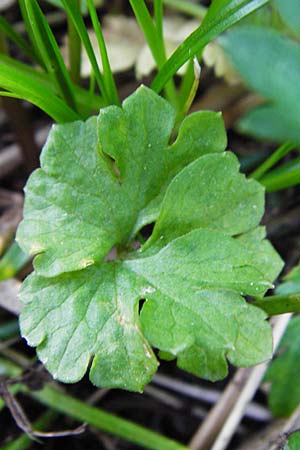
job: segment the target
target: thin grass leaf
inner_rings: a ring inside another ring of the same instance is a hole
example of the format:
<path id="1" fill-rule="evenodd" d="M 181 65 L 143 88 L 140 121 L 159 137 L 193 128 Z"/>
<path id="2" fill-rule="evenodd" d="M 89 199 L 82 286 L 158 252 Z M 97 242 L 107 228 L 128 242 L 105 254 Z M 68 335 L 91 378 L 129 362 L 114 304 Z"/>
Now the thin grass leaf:
<path id="1" fill-rule="evenodd" d="M 163 42 L 163 4 L 162 0 L 154 0 L 154 14 L 156 27 L 158 35 L 161 41 Z"/>
<path id="2" fill-rule="evenodd" d="M 27 10 L 28 16 L 33 32 L 35 39 L 48 72 L 53 78 L 56 84 L 58 92 L 68 105 L 75 111 L 77 111 L 76 103 L 74 93 L 69 75 L 61 54 L 53 34 L 36 0 L 25 0 L 25 5 Z"/>
<path id="3" fill-rule="evenodd" d="M 154 59 L 158 68 L 159 69 L 163 67 L 166 61 L 166 55 L 163 41 L 160 36 L 160 32 L 158 31 L 146 6 L 144 1 L 138 0 L 129 0 L 133 11 L 147 42 Z M 172 79 L 169 84 L 166 82 L 164 86 L 166 91 L 166 95 L 170 102 L 175 106 L 177 106 L 177 99 L 175 87 Z M 169 77 L 168 81 L 173 77 Z"/>
<path id="4" fill-rule="evenodd" d="M 93 427 L 120 437 L 138 445 L 142 448 L 157 450 L 189 450 L 186 446 L 127 420 L 117 417 L 98 408 L 89 405 L 61 392 L 50 386 L 46 386 L 43 390 L 29 393 L 26 389 L 22 388 L 25 392 L 36 399 L 43 404 L 55 410 L 89 424 Z"/>
<path id="5" fill-rule="evenodd" d="M 112 104 L 120 105 L 120 102 L 113 74 L 111 69 L 106 47 L 101 27 L 94 4 L 93 0 L 87 0 L 88 8 L 92 23 L 97 39 L 102 62 L 104 82 Z"/>
<path id="6" fill-rule="evenodd" d="M 217 36 L 249 14 L 270 1 L 268 0 L 215 0 L 210 7 L 202 23 L 193 33 L 188 36 L 167 61 L 159 71 L 151 86 L 156 92 L 160 92 L 169 80 L 185 62 L 202 50 L 206 44 L 217 37 Z"/>
<path id="7" fill-rule="evenodd" d="M 26 75 L 32 79 L 32 90 L 36 82 L 40 85 L 43 85 L 47 92 L 51 91 L 51 95 L 56 97 L 55 87 L 48 74 L 38 71 L 31 67 L 4 54 L 0 54 L 0 62 L 4 63 L 8 70 L 6 75 L 9 80 L 10 74 L 10 69 L 13 68 L 18 72 Z M 74 85 L 73 87 L 77 102 L 83 119 L 89 117 L 92 113 L 97 112 L 105 105 L 104 99 L 97 94 L 89 92 L 89 91 L 78 86 Z M 30 102 L 31 100 L 12 92 L 2 91 L 4 97 L 5 96 L 24 99 Z"/>
<path id="8" fill-rule="evenodd" d="M 57 122 L 68 122 L 80 119 L 77 113 L 72 109 L 61 99 L 54 94 L 52 86 L 46 83 L 37 76 L 33 77 L 30 71 L 21 69 L 19 64 L 11 64 L 10 61 L 12 59 L 4 55 L 0 54 L 0 85 L 4 89 L 9 91 L 17 97 L 26 100 L 40 108 L 54 120 Z"/>
<path id="9" fill-rule="evenodd" d="M 40 51 L 37 45 L 33 31 L 30 22 L 27 10 L 25 3 L 25 0 L 19 0 L 19 6 L 24 25 L 30 42 L 32 46 L 34 52 L 37 56 L 39 63 L 40 66 L 46 71 L 46 67 L 43 61 L 42 54 L 41 56 Z"/>
<path id="10" fill-rule="evenodd" d="M 288 153 L 294 149 L 295 148 L 294 144 L 286 143 L 281 146 L 268 157 L 250 176 L 255 179 L 258 180 L 264 175 L 279 161 Z"/>
<path id="11" fill-rule="evenodd" d="M 34 47 L 30 46 L 26 40 L 20 35 L 22 34 L 17 33 L 8 21 L 2 16 L 0 16 L 0 29 L 6 36 L 9 39 L 28 57 L 40 65 L 42 65 L 41 59 L 34 49 Z"/>
<path id="12" fill-rule="evenodd" d="M 284 164 L 277 169 L 273 170 L 264 176 L 259 180 L 261 184 L 265 186 L 266 191 L 270 192 L 285 189 L 290 187 L 295 186 L 300 184 L 300 164 L 299 157 L 295 159 Z"/>
<path id="13" fill-rule="evenodd" d="M 82 16 L 80 10 L 77 5 L 75 0 L 62 0 L 63 5 L 67 13 L 73 22 L 76 29 L 79 35 L 84 46 L 92 67 L 94 72 L 96 81 L 100 91 L 106 103 L 107 104 L 111 104 L 110 98 L 105 85 L 104 80 L 99 68 L 94 51 Z"/>
<path id="14" fill-rule="evenodd" d="M 68 46 L 69 66 L 69 70 L 71 79 L 73 83 L 78 84 L 80 83 L 81 67 L 81 41 L 77 31 L 71 18 L 68 16 L 67 20 L 68 24 Z M 77 0 L 78 8 L 80 5 L 80 0 Z"/>
<path id="15" fill-rule="evenodd" d="M 136 0 L 130 0 L 130 4 L 137 20 L 144 34 L 149 47 L 159 69 L 165 63 L 166 57 L 164 50 L 161 46 L 161 41 L 157 32 L 155 25 L 149 12 L 146 6 L 144 1 Z"/>

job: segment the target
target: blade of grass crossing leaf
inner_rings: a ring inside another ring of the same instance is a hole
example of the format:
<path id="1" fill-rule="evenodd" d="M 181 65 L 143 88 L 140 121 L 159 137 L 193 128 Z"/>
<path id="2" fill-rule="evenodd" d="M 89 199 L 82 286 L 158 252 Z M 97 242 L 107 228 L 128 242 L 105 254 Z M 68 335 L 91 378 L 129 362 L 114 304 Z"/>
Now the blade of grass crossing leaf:
<path id="1" fill-rule="evenodd" d="M 77 111 L 76 103 L 74 93 L 69 75 L 61 54 L 53 34 L 36 0 L 25 0 L 25 4 L 36 42 L 40 50 L 41 55 L 48 72 L 53 78 L 56 84 L 59 93 L 61 97 L 66 103 L 71 108 L 75 111 Z"/>
<path id="2" fill-rule="evenodd" d="M 33 78 L 31 73 L 25 70 L 21 70 L 18 65 L 10 64 L 9 59 L 4 57 L 6 55 L 0 55 L 0 86 L 9 91 L 16 97 L 26 100 L 40 108 L 57 122 L 69 122 L 77 120 L 80 118 L 76 112 L 68 106 L 65 102 L 55 95 L 51 87 L 47 87 L 45 83 L 37 77 Z"/>
<path id="3" fill-rule="evenodd" d="M 6 36 L 9 39 L 28 57 L 37 63 L 41 65 L 43 65 L 39 56 L 36 52 L 34 48 L 35 47 L 30 46 L 26 40 L 20 35 L 22 34 L 17 33 L 7 20 L 2 16 L 0 16 L 0 28 Z"/>
<path id="4" fill-rule="evenodd" d="M 95 75 L 96 81 L 100 91 L 104 98 L 106 104 L 111 104 L 112 102 L 109 97 L 102 75 L 100 71 L 92 45 L 83 19 L 80 10 L 77 5 L 75 0 L 62 0 L 63 5 L 67 13 L 71 18 L 84 46 L 92 67 Z"/>
<path id="5" fill-rule="evenodd" d="M 138 22 L 143 32 L 153 57 L 159 70 L 163 66 L 166 60 L 166 56 L 163 39 L 160 38 L 160 34 L 155 25 L 150 14 L 148 9 L 145 4 L 144 0 L 129 0 L 133 11 Z M 168 83 L 166 82 L 164 86 L 165 88 L 166 96 L 171 103 L 175 106 L 177 106 L 177 99 L 175 87 L 171 76 L 167 81 L 171 81 Z"/>
<path id="6" fill-rule="evenodd" d="M 289 152 L 294 149 L 294 145 L 289 143 L 285 143 L 270 155 L 270 157 L 265 160 L 250 176 L 255 179 L 258 180 L 268 171 Z"/>
<path id="7" fill-rule="evenodd" d="M 43 390 L 30 393 L 26 391 L 25 392 L 47 406 L 55 410 L 87 423 L 96 428 L 122 438 L 138 445 L 142 448 L 157 450 L 188 450 L 188 448 L 181 444 L 149 430 L 132 422 L 117 417 L 80 401 L 59 391 L 52 387 L 46 386 Z"/>
<path id="8" fill-rule="evenodd" d="M 252 12 L 259 8 L 268 2 L 268 0 L 231 0 L 223 1 L 215 0 L 209 9 L 202 24 L 191 34 L 187 37 L 162 67 L 153 81 L 151 86 L 154 91 L 160 92 L 168 81 L 186 61 L 202 50 L 206 44 L 230 27 Z"/>
<path id="9" fill-rule="evenodd" d="M 110 65 L 109 61 L 106 47 L 101 27 L 94 4 L 93 0 L 87 0 L 88 8 L 92 23 L 97 39 L 100 52 L 103 70 L 103 75 L 105 86 L 110 98 L 111 102 L 120 106 L 120 102 L 113 74 Z"/>

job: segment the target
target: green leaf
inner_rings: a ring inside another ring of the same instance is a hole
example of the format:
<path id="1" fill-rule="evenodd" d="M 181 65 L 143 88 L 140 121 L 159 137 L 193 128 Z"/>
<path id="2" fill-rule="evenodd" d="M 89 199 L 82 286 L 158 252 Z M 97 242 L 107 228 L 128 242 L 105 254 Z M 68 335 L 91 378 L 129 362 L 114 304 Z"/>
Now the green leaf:
<path id="1" fill-rule="evenodd" d="M 160 203 L 167 184 L 182 167 L 202 154 L 223 151 L 227 142 L 222 119 L 218 113 L 202 112 L 190 116 L 184 121 L 174 144 L 168 147 L 168 143 L 174 120 L 174 113 L 169 104 L 146 88 L 141 88 L 124 102 L 123 109 L 112 106 L 101 111 L 98 119 L 99 139 L 97 135 L 97 118 L 93 117 L 86 122 L 80 122 L 54 127 L 45 146 L 41 159 L 41 169 L 34 173 L 27 186 L 28 195 L 24 213 L 26 217 L 18 232 L 18 237 L 29 254 L 43 253 L 35 259 L 35 267 L 43 276 L 52 276 L 63 272 L 81 269 L 90 264 L 101 261 L 111 248 L 116 244 L 127 245 L 131 238 L 142 226 L 156 219 Z M 110 159 L 114 159 L 120 172 L 119 178 Z M 146 125 L 141 127 L 140 120 Z"/>
<path id="2" fill-rule="evenodd" d="M 300 385 L 299 381 L 300 359 L 300 347 L 299 343 L 300 329 L 300 317 L 295 317 L 290 322 L 284 336 L 281 341 L 279 349 L 279 354 L 271 364 L 266 375 L 265 380 L 272 383 L 269 395 L 268 400 L 272 413 L 276 416 L 286 416 L 292 413 L 295 408 L 300 404 Z"/>
<path id="3" fill-rule="evenodd" d="M 114 106 L 103 109 L 98 117 L 53 128 L 42 154 L 41 167 L 31 177 L 27 185 L 24 219 L 17 233 L 18 240 L 24 249 L 36 256 L 34 263 L 35 271 L 24 283 L 21 298 L 27 304 L 21 316 L 22 333 L 30 345 L 38 347 L 39 357 L 55 377 L 66 382 L 73 382 L 82 378 L 92 358 L 90 378 L 98 386 L 120 387 L 140 391 L 155 373 L 158 362 L 150 346 L 177 358 L 179 366 L 200 376 L 213 380 L 224 377 L 227 372 L 227 359 L 234 364 L 244 366 L 258 363 L 270 357 L 272 349 L 271 331 L 263 311 L 247 303 L 242 295 L 263 296 L 283 266 L 281 260 L 265 237 L 264 229 L 258 226 L 264 208 L 263 189 L 255 180 L 247 180 L 240 174 L 236 156 L 223 152 L 226 142 L 221 116 L 217 113 L 199 112 L 185 118 L 174 143 L 168 144 L 174 122 L 174 112 L 168 103 L 148 88 L 141 87 L 124 102 L 122 108 Z M 137 250 L 135 237 L 142 226 L 155 221 L 152 235 L 142 248 Z"/>
<path id="4" fill-rule="evenodd" d="M 157 363 L 153 353 L 142 333 L 138 324 L 138 302 L 140 294 L 137 277 L 118 262 L 91 267 L 85 270 L 50 279 L 32 275 L 25 282 L 22 295 L 23 302 L 32 301 L 22 316 L 22 327 L 26 332 L 26 338 L 32 346 L 41 344 L 39 351 L 39 357 L 55 377 L 65 382 L 73 382 L 83 378 L 92 355 L 96 355 L 92 365 L 90 377 L 92 382 L 97 385 L 119 387 L 130 390 L 140 390 L 145 383 L 149 382 L 157 367 Z M 40 305 L 33 314 L 32 308 L 34 305 Z M 48 339 L 44 341 L 47 333 Z"/>
<path id="5" fill-rule="evenodd" d="M 288 441 L 284 447 L 284 449 L 282 450 L 300 450 L 300 436 L 299 432 L 295 432 L 289 436 Z"/>
<path id="6" fill-rule="evenodd" d="M 276 104 L 270 104 L 253 109 L 240 119 L 238 123 L 238 130 L 242 133 L 251 135 L 260 139 L 264 139 L 266 138 L 274 143 L 290 141 L 296 143 L 300 143 L 300 124 L 298 116 L 291 110 Z"/>
<path id="7" fill-rule="evenodd" d="M 282 18 L 287 25 L 299 36 L 300 36 L 300 4 L 298 0 L 275 0 L 275 4 Z"/>
<path id="8" fill-rule="evenodd" d="M 258 92 L 268 100 L 267 104 L 251 111 L 239 123 L 241 131 L 275 141 L 284 141 L 289 140 L 296 143 L 300 143 L 299 122 L 300 110 L 298 99 L 300 80 L 300 46 L 282 35 L 277 31 L 260 27 L 240 27 L 232 31 L 221 39 L 221 43 L 233 64 L 251 88 Z"/>

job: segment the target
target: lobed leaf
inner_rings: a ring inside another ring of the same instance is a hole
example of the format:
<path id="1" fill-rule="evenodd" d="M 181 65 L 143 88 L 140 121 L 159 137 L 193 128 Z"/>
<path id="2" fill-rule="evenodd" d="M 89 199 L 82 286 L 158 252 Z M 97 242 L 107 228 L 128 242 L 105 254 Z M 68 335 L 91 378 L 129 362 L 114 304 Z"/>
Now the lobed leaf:
<path id="1" fill-rule="evenodd" d="M 151 90 L 141 87 L 119 107 L 112 106 L 102 110 L 98 118 L 94 117 L 85 122 L 54 126 L 41 156 L 41 167 L 31 177 L 27 185 L 24 218 L 17 235 L 19 242 L 26 251 L 36 256 L 34 263 L 35 271 L 24 283 L 21 296 L 26 305 L 21 316 L 22 333 L 30 345 L 38 347 L 39 357 L 55 377 L 66 382 L 74 382 L 82 378 L 92 358 L 90 378 L 97 386 L 118 387 L 140 391 L 155 373 L 158 362 L 150 346 L 177 357 L 179 367 L 213 381 L 227 374 L 227 359 L 234 364 L 244 366 L 255 364 L 270 357 L 272 349 L 271 331 L 263 311 L 247 303 L 242 295 L 263 296 L 283 266 L 281 260 L 265 237 L 265 230 L 258 226 L 264 208 L 263 187 L 253 180 L 248 181 L 240 174 L 237 159 L 230 152 L 224 153 L 226 137 L 219 113 L 201 112 L 186 117 L 174 142 L 170 143 L 175 114 L 170 105 Z M 155 221 L 153 233 L 143 247 L 136 250 L 135 237 L 141 227 Z M 114 260 L 108 254 L 113 246 L 117 254 Z"/>

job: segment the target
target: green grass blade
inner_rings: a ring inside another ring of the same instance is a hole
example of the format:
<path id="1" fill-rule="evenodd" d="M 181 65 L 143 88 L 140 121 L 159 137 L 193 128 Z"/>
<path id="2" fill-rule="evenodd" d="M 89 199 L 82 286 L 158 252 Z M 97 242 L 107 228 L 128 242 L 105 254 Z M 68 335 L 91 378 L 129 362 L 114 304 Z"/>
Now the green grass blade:
<path id="1" fill-rule="evenodd" d="M 79 8 L 78 7 L 75 0 L 62 0 L 63 5 L 69 17 L 71 18 L 84 46 L 86 51 L 95 75 L 96 81 L 98 85 L 100 91 L 106 103 L 106 104 L 110 104 L 109 96 L 101 73 L 94 53 L 92 45 L 90 41 L 86 27 Z"/>
<path id="2" fill-rule="evenodd" d="M 71 79 L 73 83 L 78 84 L 80 83 L 81 69 L 81 41 L 76 28 L 71 18 L 68 15 L 68 46 L 69 66 L 69 70 Z M 76 0 L 79 8 L 80 5 L 80 0 Z"/>
<path id="3" fill-rule="evenodd" d="M 47 386 L 41 391 L 30 392 L 24 391 L 28 394 L 32 396 L 42 403 L 51 408 L 88 424 L 96 428 L 127 440 L 140 446 L 145 449 L 160 450 L 189 450 L 184 445 L 160 435 L 134 423 L 124 419 L 119 418 L 111 414 L 89 405 L 63 393 L 50 386 Z"/>
<path id="4" fill-rule="evenodd" d="M 76 112 L 72 109 L 61 99 L 54 94 L 53 89 L 38 77 L 33 77 L 31 73 L 27 70 L 22 70 L 20 64 L 11 64 L 10 61 L 12 59 L 4 55 L 0 54 L 0 86 L 4 89 L 11 92 L 16 97 L 24 99 L 37 106 L 50 116 L 55 122 L 68 122 L 76 120 L 80 118 Z"/>
<path id="5" fill-rule="evenodd" d="M 39 64 L 41 64 L 40 58 L 33 47 L 29 45 L 27 41 L 20 35 L 22 34 L 17 33 L 8 21 L 2 16 L 0 16 L 0 30 L 5 34 L 7 38 L 13 42 L 26 56 L 34 61 Z"/>
<path id="6" fill-rule="evenodd" d="M 166 58 L 164 50 L 161 45 L 161 41 L 158 33 L 154 23 L 150 14 L 146 6 L 144 1 L 138 0 L 129 0 L 133 11 L 138 22 L 145 36 L 147 42 L 158 68 L 162 67 L 165 62 Z"/>
<path id="7" fill-rule="evenodd" d="M 106 47 L 101 27 L 94 4 L 93 0 L 87 0 L 88 7 L 92 23 L 97 39 L 100 52 L 103 70 L 103 75 L 104 81 L 109 97 L 110 102 L 114 104 L 120 105 L 120 102 L 113 74 L 110 65 L 109 61 Z"/>
<path id="8" fill-rule="evenodd" d="M 61 54 L 53 34 L 36 0 L 25 0 L 25 4 L 28 16 L 36 42 L 48 73 L 52 76 L 57 88 L 58 92 L 61 97 L 68 105 L 71 108 L 75 111 L 77 111 L 76 103 L 74 93 L 69 75 Z"/>
<path id="9" fill-rule="evenodd" d="M 258 180 L 267 172 L 279 161 L 288 153 L 293 150 L 295 146 L 294 145 L 289 143 L 286 143 L 281 146 L 268 157 L 250 176 L 255 179 Z"/>
<path id="10" fill-rule="evenodd" d="M 21 74 L 25 74 L 32 79 L 32 90 L 37 82 L 38 86 L 43 86 L 47 92 L 51 92 L 51 96 L 56 96 L 54 85 L 48 74 L 39 71 L 6 55 L 0 53 L 0 60 L 7 68 L 7 81 L 9 81 L 10 74 L 10 70 L 13 69 Z M 77 102 L 81 113 L 80 117 L 83 119 L 88 117 L 95 112 L 97 112 L 106 104 L 103 98 L 97 94 L 89 92 L 89 91 L 78 86 L 74 85 L 73 87 Z M 25 98 L 24 95 L 18 95 L 14 92 L 3 92 L 2 90 L 4 96 L 8 96 L 16 98 L 20 98 L 31 101 L 29 98 Z M 73 114 L 74 120 L 80 116 L 78 116 Z M 47 110 L 43 109 L 48 114 Z M 73 120 L 71 118 L 67 121 Z"/>
<path id="11" fill-rule="evenodd" d="M 154 15 L 157 32 L 160 40 L 163 42 L 163 4 L 162 0 L 154 0 Z"/>
<path id="12" fill-rule="evenodd" d="M 210 7 L 201 25 L 191 34 L 184 41 L 177 49 L 162 67 L 153 81 L 151 88 L 157 92 L 160 92 L 169 80 L 185 62 L 202 50 L 206 44 L 215 38 L 220 34 L 249 14 L 268 2 L 268 0 L 215 0 Z"/>
<path id="13" fill-rule="evenodd" d="M 282 165 L 277 169 L 273 170 L 261 178 L 259 179 L 260 183 L 264 185 L 266 189 L 266 191 L 271 192 L 280 190 L 295 186 L 300 184 L 300 162 L 299 157 L 293 160 Z"/>
<path id="14" fill-rule="evenodd" d="M 148 9 L 145 4 L 144 0 L 129 0 L 133 11 L 147 42 L 154 59 L 158 68 L 159 69 L 163 67 L 166 61 L 166 55 L 163 41 L 160 36 L 150 14 Z M 163 87 L 165 87 L 167 97 L 171 103 L 175 106 L 177 106 L 177 97 L 174 83 L 170 76 Z M 170 83 L 166 83 L 169 81 L 170 79 Z"/>
<path id="15" fill-rule="evenodd" d="M 36 57 L 38 58 L 39 64 L 46 71 L 46 67 L 44 63 L 35 39 L 28 15 L 27 10 L 25 3 L 25 0 L 19 0 L 19 5 L 23 21 L 25 25 L 26 31 Z"/>
<path id="16" fill-rule="evenodd" d="M 2 257 L 0 261 L 0 281 L 2 281 L 11 278 L 17 274 L 24 266 L 30 259 L 30 258 L 19 246 L 15 241 L 5 253 Z"/>

